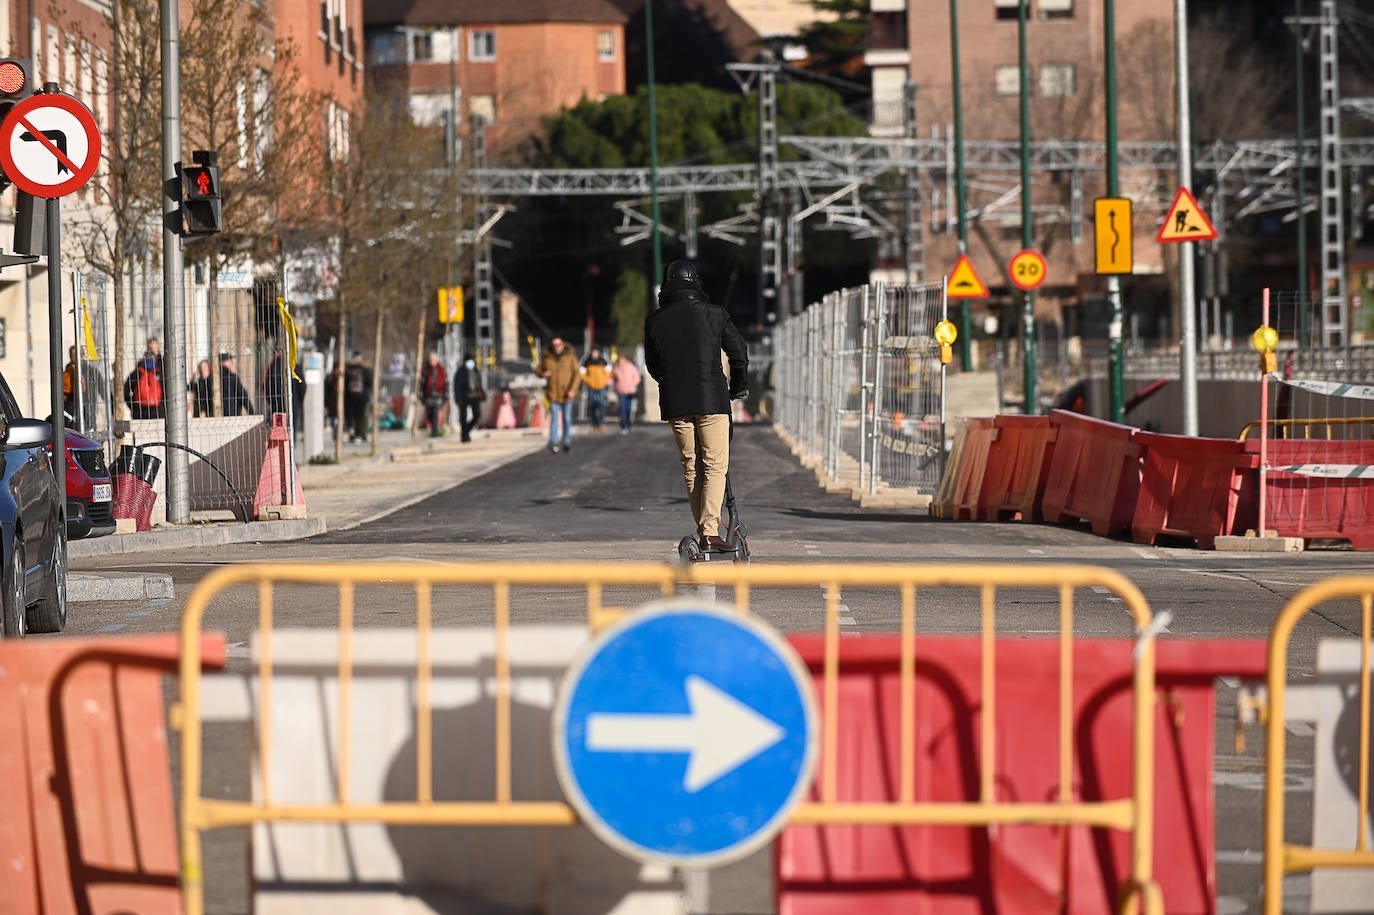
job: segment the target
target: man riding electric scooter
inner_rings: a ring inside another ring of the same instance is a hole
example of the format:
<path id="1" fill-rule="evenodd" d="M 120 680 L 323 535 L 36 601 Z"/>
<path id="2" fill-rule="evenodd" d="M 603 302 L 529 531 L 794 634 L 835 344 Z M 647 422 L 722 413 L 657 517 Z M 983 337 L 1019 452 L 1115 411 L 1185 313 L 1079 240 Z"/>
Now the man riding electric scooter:
<path id="1" fill-rule="evenodd" d="M 708 301 L 693 263 L 678 259 L 667 266 L 657 309 L 647 317 L 645 327 L 646 367 L 659 386 L 661 415 L 671 426 L 680 457 L 690 506 L 696 523 L 696 537 L 684 538 L 678 549 L 685 559 L 747 559 L 747 547 L 735 516 L 725 539 L 720 536 L 721 508 L 727 494 L 731 428 L 731 400 L 747 396 L 747 355 L 744 341 L 725 309 Z M 729 365 L 728 381 L 722 367 L 722 351 Z M 729 512 L 735 515 L 732 497 Z"/>

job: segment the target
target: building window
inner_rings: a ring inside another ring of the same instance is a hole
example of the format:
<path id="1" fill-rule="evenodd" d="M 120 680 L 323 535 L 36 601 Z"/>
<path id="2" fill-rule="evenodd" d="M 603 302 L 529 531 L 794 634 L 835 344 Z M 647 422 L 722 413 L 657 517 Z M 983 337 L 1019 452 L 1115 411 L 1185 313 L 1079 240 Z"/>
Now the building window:
<path id="1" fill-rule="evenodd" d="M 1048 64 L 1040 66 L 1039 79 L 1039 94 L 1046 97 L 1066 97 L 1075 95 L 1075 67 L 1071 64 Z"/>
<path id="2" fill-rule="evenodd" d="M 496 59 L 496 47 L 495 32 L 491 30 L 473 30 L 469 36 L 469 58 L 474 61 L 490 61 Z"/>
<path id="3" fill-rule="evenodd" d="M 370 64 L 383 66 L 392 65 L 406 64 L 406 35 L 399 31 L 384 31 L 371 34 L 368 38 L 368 57 Z"/>
<path id="4" fill-rule="evenodd" d="M 893 128 L 902 127 L 904 88 L 907 77 L 906 67 L 875 67 L 871 69 L 872 87 L 872 126 L 879 128 Z"/>
<path id="5" fill-rule="evenodd" d="M 474 95 L 471 100 L 470 113 L 475 116 L 481 117 L 488 124 L 494 123 L 496 117 L 495 108 L 495 100 L 493 95 Z"/>
<path id="6" fill-rule="evenodd" d="M 1020 92 L 1020 72 L 1018 66 L 1012 65 L 1010 66 L 998 66 L 995 71 L 995 91 L 1000 96 L 1018 96 Z"/>
<path id="7" fill-rule="evenodd" d="M 615 31 L 608 29 L 598 30 L 597 39 L 597 49 L 598 59 L 604 61 L 614 61 L 616 58 L 616 50 Z"/>
<path id="8" fill-rule="evenodd" d="M 433 35 L 426 31 L 419 31 L 411 33 L 411 62 L 428 62 L 434 59 Z"/>
<path id="9" fill-rule="evenodd" d="M 1071 19 L 1074 14 L 1074 0 L 1038 0 L 1038 9 L 1042 18 L 1047 19 Z"/>
<path id="10" fill-rule="evenodd" d="M 995 6 L 995 16 L 997 20 L 1008 20 L 1015 21 L 1019 20 L 1021 0 L 994 0 Z"/>

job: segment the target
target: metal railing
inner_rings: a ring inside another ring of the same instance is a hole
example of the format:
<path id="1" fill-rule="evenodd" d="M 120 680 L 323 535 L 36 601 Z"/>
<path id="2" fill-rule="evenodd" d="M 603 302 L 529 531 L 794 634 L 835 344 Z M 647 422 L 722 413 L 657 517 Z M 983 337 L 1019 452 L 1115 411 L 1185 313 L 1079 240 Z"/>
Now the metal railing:
<path id="1" fill-rule="evenodd" d="M 1374 434 L 1374 417 L 1333 418 L 1329 417 L 1269 419 L 1270 438 L 1287 439 L 1293 438 L 1327 440 L 1358 438 L 1363 430 L 1365 438 Z M 1261 420 L 1248 423 L 1241 431 L 1237 439 L 1244 441 L 1261 427 Z M 1313 436 L 1313 429 L 1324 429 L 1324 435 Z M 1293 434 L 1300 428 L 1302 435 Z M 1336 436 L 1335 431 L 1340 431 L 1342 435 Z"/>
<path id="2" fill-rule="evenodd" d="M 774 386 L 779 426 L 795 443 L 804 462 L 820 469 L 831 483 L 850 483 L 856 491 L 876 492 L 880 486 L 932 492 L 939 482 L 944 439 L 943 372 L 933 331 L 946 312 L 943 284 L 902 287 L 877 283 L 835 292 L 778 325 Z"/>
<path id="3" fill-rule="evenodd" d="M 1308 587 L 1292 598 L 1280 613 L 1271 630 L 1268 651 L 1265 796 L 1264 801 L 1264 915 L 1281 915 L 1283 903 L 1283 878 L 1286 873 L 1304 872 L 1319 868 L 1374 868 L 1374 854 L 1369 835 L 1371 734 L 1371 654 L 1374 614 L 1374 577 L 1340 577 Z M 1285 717 L 1289 640 L 1300 617 L 1331 601 L 1357 599 L 1360 607 L 1359 718 L 1356 825 L 1351 847 L 1340 849 L 1289 844 L 1284 841 L 1285 817 L 1286 722 Z"/>
<path id="4" fill-rule="evenodd" d="M 186 912 L 203 913 L 202 832 L 226 827 L 293 821 L 484 826 L 488 825 L 565 826 L 579 822 L 573 808 L 560 801 L 528 801 L 512 797 L 512 665 L 510 649 L 512 598 L 516 589 L 574 588 L 583 592 L 588 630 L 595 631 L 626 614 L 627 608 L 606 604 L 608 589 L 636 588 L 664 598 L 710 585 L 733 588 L 733 605 L 741 613 L 752 612 L 762 588 L 822 590 L 825 614 L 821 678 L 822 708 L 819 800 L 799 806 L 792 823 L 898 825 L 1072 824 L 1129 831 L 1133 843 L 1119 911 L 1133 913 L 1142 901 L 1148 915 L 1162 913 L 1162 901 L 1152 875 L 1155 651 L 1151 611 L 1138 589 L 1117 572 L 1085 566 L 1032 566 L 869 564 L 795 566 L 741 565 L 723 568 L 621 563 L 416 565 L 395 563 L 241 565 L 214 571 L 191 594 L 183 619 L 179 698 L 171 718 L 181 731 L 181 831 Z M 281 585 L 330 587 L 338 592 L 337 692 L 334 800 L 329 803 L 276 803 L 273 798 L 272 739 L 274 595 Z M 360 803 L 349 799 L 357 589 L 361 586 L 414 589 L 416 637 L 415 696 L 416 792 L 413 800 Z M 978 798 L 964 802 L 924 802 L 916 800 L 917 589 L 973 590 L 981 598 Z M 994 764 L 997 743 L 996 610 L 999 589 L 1046 589 L 1058 593 L 1058 798 L 1025 803 L 997 800 Z M 434 786 L 433 621 L 436 586 L 490 588 L 494 646 L 494 782 L 489 800 L 439 801 Z M 840 691 L 840 615 L 846 587 L 892 595 L 900 616 L 900 775 L 895 800 L 857 803 L 840 801 L 838 708 Z M 1074 801 L 1074 592 L 1087 587 L 1115 594 L 1129 613 L 1135 647 L 1132 675 L 1133 716 L 1131 793 L 1128 797 L 1095 801 Z M 212 601 L 232 588 L 255 587 L 258 607 L 256 759 L 260 776 L 257 800 L 239 801 L 203 796 L 203 704 L 199 649 L 202 624 Z"/>

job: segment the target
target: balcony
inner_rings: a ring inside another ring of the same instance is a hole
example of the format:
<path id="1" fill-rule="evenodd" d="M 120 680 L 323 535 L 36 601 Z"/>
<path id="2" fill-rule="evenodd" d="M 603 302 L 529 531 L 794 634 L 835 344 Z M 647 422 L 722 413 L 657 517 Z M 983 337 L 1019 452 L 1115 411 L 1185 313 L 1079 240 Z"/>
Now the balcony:
<path id="1" fill-rule="evenodd" d="M 903 11 L 898 12 L 874 12 L 870 14 L 868 24 L 868 36 L 867 49 L 872 50 L 908 50 L 907 12 Z"/>

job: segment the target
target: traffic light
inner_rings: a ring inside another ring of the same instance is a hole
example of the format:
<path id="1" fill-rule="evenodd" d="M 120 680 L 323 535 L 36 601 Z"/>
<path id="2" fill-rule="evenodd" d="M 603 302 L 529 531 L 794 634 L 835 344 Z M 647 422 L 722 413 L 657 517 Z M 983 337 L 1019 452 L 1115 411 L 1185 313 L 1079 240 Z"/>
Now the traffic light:
<path id="1" fill-rule="evenodd" d="M 213 151 L 195 150 L 192 156 L 194 165 L 176 164 L 178 190 L 181 215 L 179 233 L 184 237 L 200 237 L 218 233 L 223 230 L 220 173 L 217 163 L 217 153 Z"/>
<path id="2" fill-rule="evenodd" d="M 30 59 L 6 58 L 0 60 L 0 123 L 8 115 L 14 104 L 34 94 L 34 86 L 32 76 L 32 63 Z M 7 176 L 0 175 L 0 192 L 12 183 Z"/>

